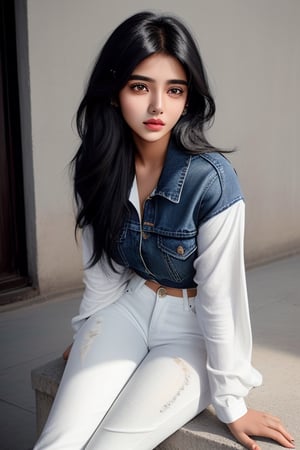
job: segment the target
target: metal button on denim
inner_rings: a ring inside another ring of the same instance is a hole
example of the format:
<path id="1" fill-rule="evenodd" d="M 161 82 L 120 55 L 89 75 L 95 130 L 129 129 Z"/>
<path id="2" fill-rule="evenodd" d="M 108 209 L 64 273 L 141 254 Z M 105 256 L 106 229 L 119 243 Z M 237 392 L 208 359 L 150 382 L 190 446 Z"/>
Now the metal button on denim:
<path id="1" fill-rule="evenodd" d="M 160 297 L 166 297 L 167 293 L 165 288 L 163 287 L 159 287 L 159 289 L 157 291 L 157 295 Z"/>

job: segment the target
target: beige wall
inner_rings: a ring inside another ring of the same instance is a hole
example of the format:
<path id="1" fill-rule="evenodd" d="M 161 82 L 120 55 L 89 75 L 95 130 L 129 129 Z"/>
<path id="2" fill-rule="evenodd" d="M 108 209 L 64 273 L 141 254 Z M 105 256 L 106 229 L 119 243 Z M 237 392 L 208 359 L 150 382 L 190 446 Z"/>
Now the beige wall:
<path id="1" fill-rule="evenodd" d="M 19 52 L 23 70 L 20 74 L 23 145 L 25 165 L 27 220 L 32 274 L 36 272 L 41 293 L 78 286 L 81 280 L 80 253 L 75 244 L 73 236 L 73 224 L 72 197 L 67 166 L 75 151 L 78 143 L 72 122 L 91 64 L 107 35 L 119 22 L 132 13 L 148 8 L 175 13 L 184 18 L 198 39 L 217 104 L 216 121 L 209 134 L 214 143 L 223 147 L 238 147 L 238 152 L 231 157 L 239 174 L 247 202 L 246 258 L 249 265 L 300 249 L 299 167 L 300 161 L 298 126 L 300 107 L 300 63 L 299 56 L 300 4 L 298 0 L 199 0 L 121 1 L 87 0 L 16 0 Z M 26 61 L 26 20 L 28 31 L 28 65 Z"/>

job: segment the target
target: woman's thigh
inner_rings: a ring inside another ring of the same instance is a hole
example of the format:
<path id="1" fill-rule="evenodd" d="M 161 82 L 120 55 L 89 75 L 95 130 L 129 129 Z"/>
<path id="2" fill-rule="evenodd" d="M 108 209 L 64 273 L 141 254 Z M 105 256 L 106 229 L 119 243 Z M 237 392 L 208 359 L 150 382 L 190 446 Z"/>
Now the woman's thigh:
<path id="1" fill-rule="evenodd" d="M 107 412 L 113 402 L 119 393 L 148 351 L 144 337 L 129 317 L 116 305 L 112 305 L 90 317 L 81 328 L 76 336 L 62 380 L 49 416 L 40 439 L 36 445 L 35 450 L 60 448 L 76 450 L 82 449 Z"/>
<path id="2" fill-rule="evenodd" d="M 206 369 L 206 353 L 203 342 L 199 340 L 197 344 L 194 338 L 192 343 L 162 345 L 152 348 L 128 382 L 87 446 L 87 450 L 148 450 L 152 449 L 209 405 L 210 401 L 210 392 Z"/>

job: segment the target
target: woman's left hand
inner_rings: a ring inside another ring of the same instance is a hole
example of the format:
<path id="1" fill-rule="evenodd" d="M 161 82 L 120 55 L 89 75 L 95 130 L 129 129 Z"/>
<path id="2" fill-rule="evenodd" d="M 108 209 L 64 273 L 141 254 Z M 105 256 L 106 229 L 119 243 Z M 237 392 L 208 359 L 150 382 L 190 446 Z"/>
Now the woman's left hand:
<path id="1" fill-rule="evenodd" d="M 72 344 L 68 346 L 63 353 L 63 355 L 62 355 L 64 360 L 67 361 L 69 357 L 70 351 L 71 353 L 72 345 L 74 344 Z"/>
<path id="2" fill-rule="evenodd" d="M 282 425 L 280 419 L 269 414 L 259 411 L 249 409 L 246 414 L 237 420 L 227 425 L 231 432 L 239 442 L 249 450 L 261 450 L 260 446 L 249 436 L 255 436 L 269 438 L 277 442 L 285 448 L 295 448 L 293 438 Z"/>

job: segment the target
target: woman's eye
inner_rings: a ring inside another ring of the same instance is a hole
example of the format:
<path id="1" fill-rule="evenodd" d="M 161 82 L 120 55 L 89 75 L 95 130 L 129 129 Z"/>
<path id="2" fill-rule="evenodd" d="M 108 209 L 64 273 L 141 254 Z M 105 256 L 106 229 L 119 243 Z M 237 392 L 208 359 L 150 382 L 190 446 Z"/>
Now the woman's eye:
<path id="1" fill-rule="evenodd" d="M 168 93 L 173 96 L 179 96 L 183 94 L 184 92 L 185 91 L 181 88 L 174 87 L 169 89 Z"/>
<path id="2" fill-rule="evenodd" d="M 130 89 L 137 92 L 147 92 L 148 90 L 147 86 L 143 84 L 139 83 L 135 83 L 135 84 L 130 85 Z"/>

